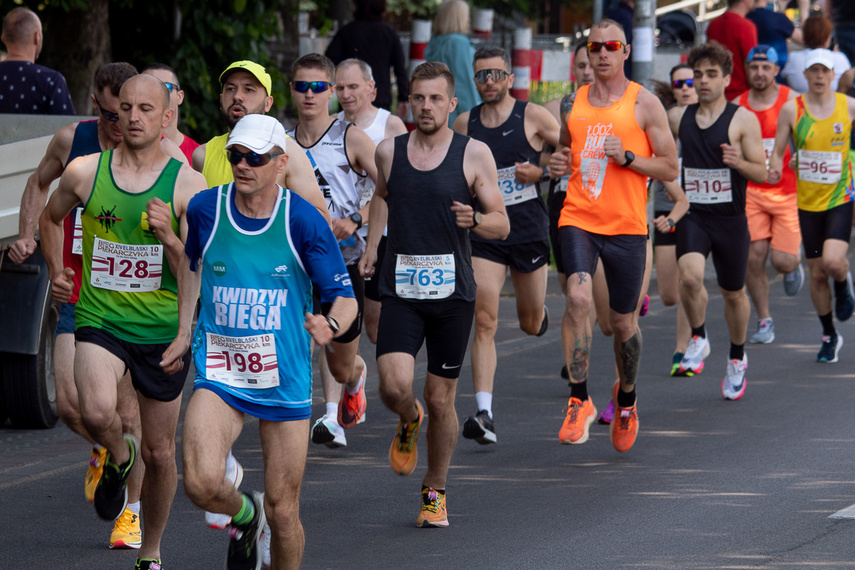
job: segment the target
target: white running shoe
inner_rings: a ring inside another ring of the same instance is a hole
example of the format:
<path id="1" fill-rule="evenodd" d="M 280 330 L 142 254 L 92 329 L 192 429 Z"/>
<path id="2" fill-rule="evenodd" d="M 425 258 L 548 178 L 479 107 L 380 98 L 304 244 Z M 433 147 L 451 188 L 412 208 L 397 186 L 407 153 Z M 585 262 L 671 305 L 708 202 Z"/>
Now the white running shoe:
<path id="1" fill-rule="evenodd" d="M 680 363 L 679 374 L 687 376 L 691 376 L 702 372 L 704 365 L 704 359 L 710 355 L 710 344 L 708 339 L 694 335 L 688 345 L 685 353 Z"/>
<path id="2" fill-rule="evenodd" d="M 803 268 L 800 263 L 799 266 L 794 270 L 784 275 L 783 285 L 786 295 L 791 296 L 797 295 L 801 289 L 805 281 L 805 273 Z"/>
<path id="3" fill-rule="evenodd" d="M 738 400 L 744 395 L 746 383 L 745 376 L 745 371 L 747 368 L 747 354 L 745 354 L 741 360 L 731 359 L 728 360 L 726 375 L 722 382 L 722 395 L 725 400 Z"/>
<path id="4" fill-rule="evenodd" d="M 775 340 L 774 323 L 771 317 L 767 319 L 762 319 L 758 321 L 758 330 L 750 337 L 749 342 L 753 344 L 770 344 Z"/>
<path id="5" fill-rule="evenodd" d="M 233 455 L 230 450 L 226 460 L 225 479 L 237 489 L 241 484 L 244 472 L 243 468 Z M 209 527 L 217 529 L 225 529 L 231 522 L 231 515 L 215 513 L 205 511 L 205 520 Z"/>
<path id="6" fill-rule="evenodd" d="M 261 537 L 261 543 L 260 547 L 262 558 L 262 567 L 268 569 L 271 567 L 271 530 L 268 522 L 265 522 Z"/>
<path id="7" fill-rule="evenodd" d="M 314 423 L 312 430 L 311 439 L 313 443 L 325 445 L 330 448 L 346 447 L 347 445 L 344 429 L 339 424 L 336 417 L 325 414 Z"/>

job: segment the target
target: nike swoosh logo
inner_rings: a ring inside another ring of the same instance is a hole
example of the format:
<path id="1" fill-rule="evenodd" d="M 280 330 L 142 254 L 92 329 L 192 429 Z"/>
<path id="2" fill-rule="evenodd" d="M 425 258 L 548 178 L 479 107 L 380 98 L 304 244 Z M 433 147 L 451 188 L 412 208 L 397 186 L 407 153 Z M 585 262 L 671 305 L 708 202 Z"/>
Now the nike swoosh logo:
<path id="1" fill-rule="evenodd" d="M 506 136 L 511 133 L 514 132 L 514 129 L 512 129 L 508 131 L 503 131 L 503 136 Z"/>
<path id="2" fill-rule="evenodd" d="M 544 256 L 539 256 L 537 257 L 532 259 L 531 263 L 536 263 Z"/>
<path id="3" fill-rule="evenodd" d="M 446 365 L 448 364 L 443 363 L 442 368 L 442 369 L 447 370 L 455 369 L 456 368 L 460 367 L 460 365 L 450 366 Z"/>

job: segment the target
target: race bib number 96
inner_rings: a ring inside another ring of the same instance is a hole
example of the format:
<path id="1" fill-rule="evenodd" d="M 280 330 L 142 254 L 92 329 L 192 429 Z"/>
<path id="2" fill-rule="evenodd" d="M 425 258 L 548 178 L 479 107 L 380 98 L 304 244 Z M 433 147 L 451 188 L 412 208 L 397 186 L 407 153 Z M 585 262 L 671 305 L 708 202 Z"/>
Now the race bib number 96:
<path id="1" fill-rule="evenodd" d="M 279 386 L 278 364 L 274 336 L 269 334 L 241 337 L 233 337 L 215 334 L 208 332 L 206 336 L 206 379 L 236 388 L 249 389 L 265 389 Z"/>
<path id="2" fill-rule="evenodd" d="M 689 202 L 701 204 L 716 204 L 732 202 L 732 190 L 730 174 L 730 169 L 705 169 L 685 168 L 684 181 L 684 189 Z"/>
<path id="3" fill-rule="evenodd" d="M 504 204 L 508 206 L 517 204 L 537 198 L 537 190 L 534 184 L 523 184 L 517 181 L 515 177 L 516 166 L 504 168 L 497 171 L 499 188 L 502 194 Z"/>
<path id="4" fill-rule="evenodd" d="M 159 244 L 147 245 L 130 245 L 111 242 L 95 237 L 93 247 L 90 281 L 91 285 L 98 288 L 122 292 L 152 292 L 161 288 L 163 246 Z"/>
<path id="5" fill-rule="evenodd" d="M 823 184 L 835 184 L 840 180 L 842 168 L 842 153 L 832 152 L 811 151 L 805 150 L 798 150 L 798 180 Z"/>
<path id="6" fill-rule="evenodd" d="M 398 254 L 395 271 L 395 291 L 400 298 L 420 300 L 429 299 L 443 299 L 449 297 L 455 290 L 455 262 L 453 254 L 426 255 L 410 255 Z"/>

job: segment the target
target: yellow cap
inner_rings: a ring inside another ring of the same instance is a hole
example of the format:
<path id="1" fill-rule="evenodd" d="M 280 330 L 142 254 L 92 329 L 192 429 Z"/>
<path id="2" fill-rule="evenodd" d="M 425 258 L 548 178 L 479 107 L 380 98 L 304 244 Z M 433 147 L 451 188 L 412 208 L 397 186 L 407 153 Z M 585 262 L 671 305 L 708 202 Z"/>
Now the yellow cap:
<path id="1" fill-rule="evenodd" d="M 236 71 L 244 71 L 254 76 L 266 90 L 268 95 L 271 95 L 272 87 L 272 80 L 264 67 L 254 62 L 246 60 L 232 62 L 222 73 L 219 78 L 221 86 L 226 78 L 232 73 Z"/>

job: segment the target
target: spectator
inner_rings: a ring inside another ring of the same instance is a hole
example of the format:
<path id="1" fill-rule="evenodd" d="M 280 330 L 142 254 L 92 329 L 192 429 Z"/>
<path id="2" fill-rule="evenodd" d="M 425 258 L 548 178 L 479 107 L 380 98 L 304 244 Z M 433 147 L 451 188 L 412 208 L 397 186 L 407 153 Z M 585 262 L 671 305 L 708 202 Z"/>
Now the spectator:
<path id="1" fill-rule="evenodd" d="M 57 115 L 75 115 L 75 110 L 67 88 L 65 78 L 58 72 L 34 63 L 42 50 L 43 38 L 41 22 L 36 14 L 27 8 L 17 7 L 10 11 L 3 20 L 2 32 L 0 36 L 8 51 L 5 60 L 0 62 L 0 113 L 46 114 Z"/>
<path id="2" fill-rule="evenodd" d="M 785 14 L 774 11 L 768 8 L 767 0 L 755 0 L 753 9 L 746 17 L 756 25 L 759 44 L 767 45 L 773 47 L 778 57 L 778 64 L 782 70 L 788 58 L 787 47 L 787 40 L 791 39 L 799 44 L 803 43 L 802 30 L 796 29 L 793 23 Z M 779 84 L 782 80 L 780 72 L 777 78 Z"/>
<path id="3" fill-rule="evenodd" d="M 366 62 L 371 67 L 377 92 L 373 105 L 377 107 L 391 110 L 392 101 L 390 67 L 394 70 L 398 88 L 398 97 L 397 114 L 403 118 L 407 115 L 409 86 L 403 50 L 397 31 L 382 20 L 386 10 L 386 0 L 355 0 L 355 20 L 342 27 L 333 38 L 325 53 L 336 65 L 347 59 L 356 58 Z"/>
<path id="4" fill-rule="evenodd" d="M 627 44 L 632 45 L 632 36 L 635 0 L 622 0 L 613 10 L 609 11 L 607 18 L 611 19 L 619 23 L 623 28 L 627 40 Z M 626 78 L 632 80 L 632 56 L 624 61 L 624 71 Z"/>
<path id="5" fill-rule="evenodd" d="M 468 37 L 470 30 L 469 6 L 462 0 L 444 0 L 440 5 L 433 22 L 433 36 L 425 50 L 425 59 L 429 61 L 437 61 L 447 64 L 455 80 L 455 95 L 458 106 L 449 113 L 449 124 L 452 125 L 458 115 L 469 110 L 481 102 L 475 86 L 472 69 L 475 49 Z"/>
<path id="6" fill-rule="evenodd" d="M 855 60 L 855 3 L 851 0 L 824 0 L 823 7 L 823 13 L 831 16 L 834 28 L 834 32 L 839 48 L 847 57 L 850 62 Z"/>
<path id="7" fill-rule="evenodd" d="M 823 48 L 829 49 L 833 27 L 831 20 L 821 15 L 812 15 L 804 22 L 802 29 L 804 42 L 806 49 L 791 53 L 786 66 L 782 72 L 783 77 L 787 84 L 796 91 L 803 93 L 807 92 L 809 88 L 807 80 L 803 73 L 805 69 L 805 61 L 811 50 Z M 834 75 L 831 85 L 831 91 L 837 90 L 840 78 L 851 67 L 850 62 L 844 53 L 833 51 Z"/>
<path id="8" fill-rule="evenodd" d="M 728 7 L 726 12 L 711 22 L 707 30 L 708 40 L 717 42 L 727 48 L 731 53 L 735 62 L 744 62 L 752 48 L 758 44 L 757 28 L 753 22 L 745 17 L 754 5 L 754 0 L 728 0 Z M 744 65 L 734 65 L 730 83 L 725 90 L 725 98 L 731 100 L 748 89 Z"/>

